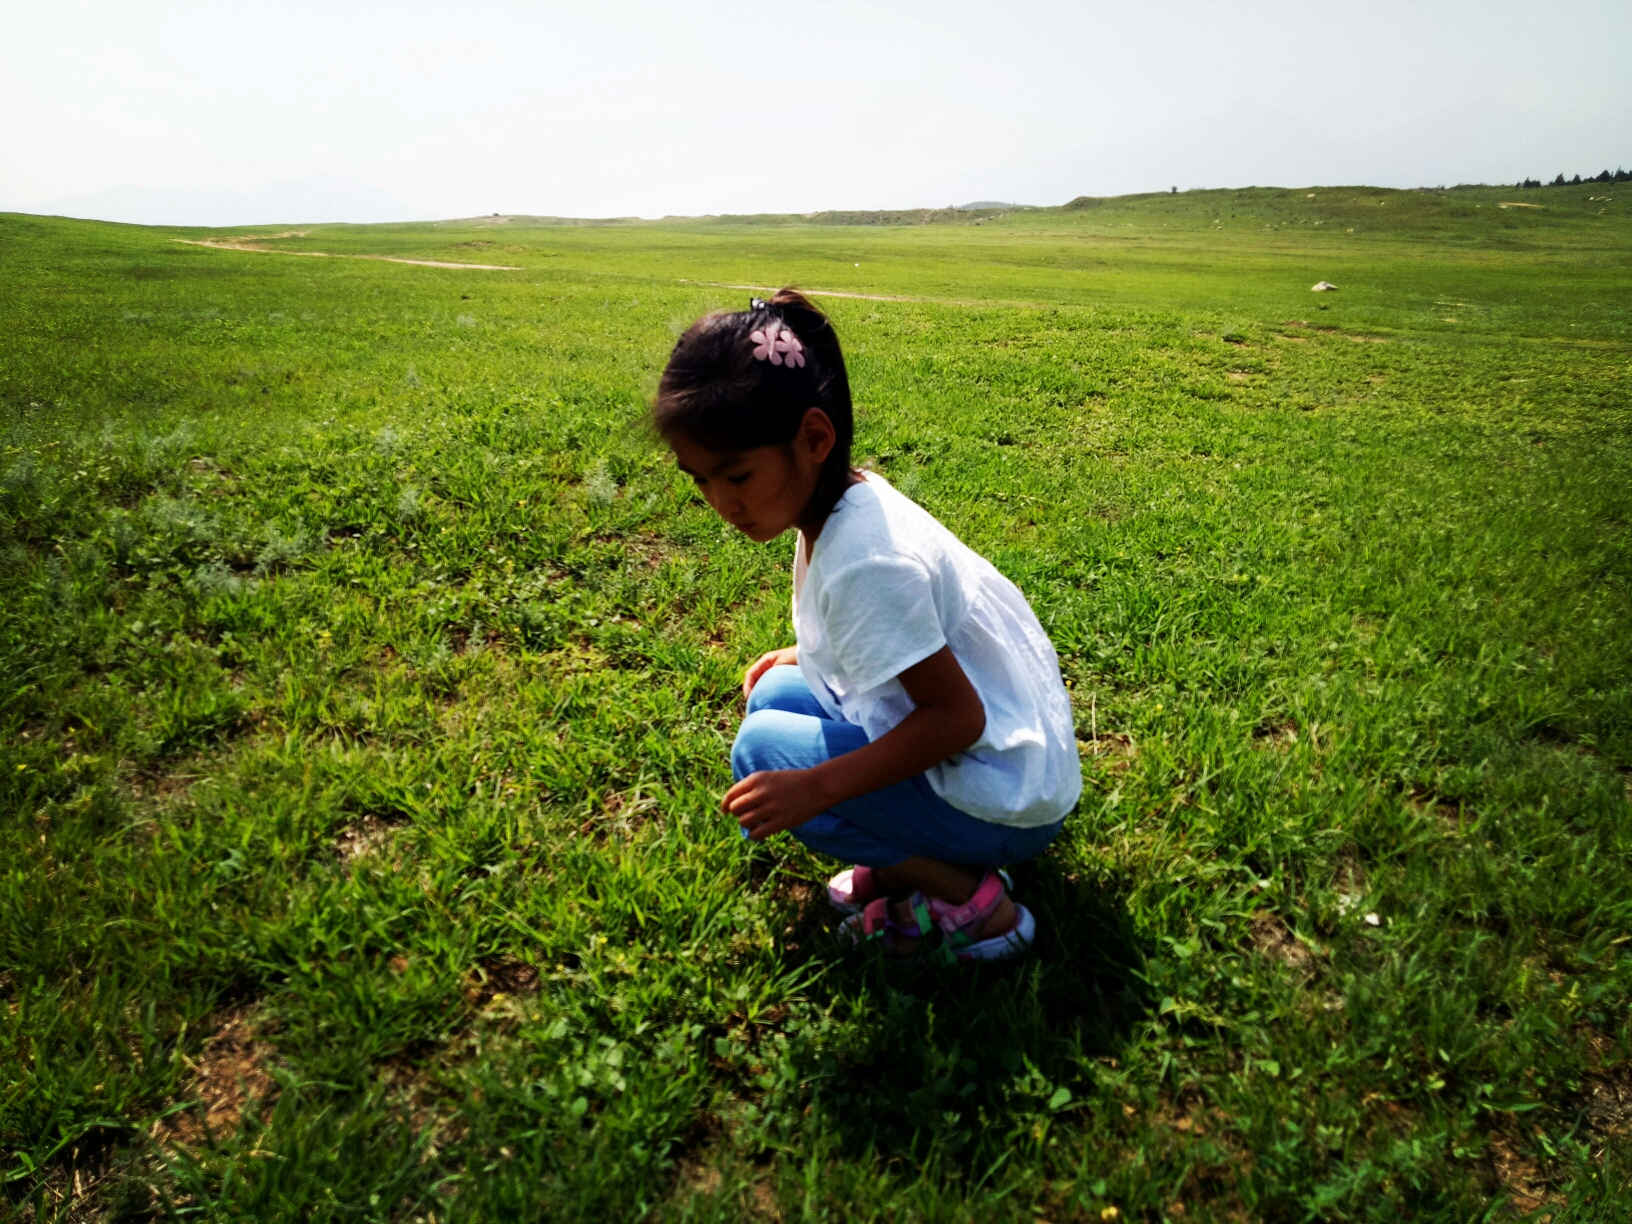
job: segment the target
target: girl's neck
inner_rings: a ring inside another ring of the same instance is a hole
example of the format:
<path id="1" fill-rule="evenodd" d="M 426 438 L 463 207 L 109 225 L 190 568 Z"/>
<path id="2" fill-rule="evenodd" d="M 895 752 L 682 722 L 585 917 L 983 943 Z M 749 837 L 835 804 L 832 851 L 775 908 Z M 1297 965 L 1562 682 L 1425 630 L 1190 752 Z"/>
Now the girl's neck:
<path id="1" fill-rule="evenodd" d="M 819 510 L 813 509 L 817 494 L 813 493 L 811 501 L 807 506 L 806 513 L 796 522 L 796 528 L 805 539 L 807 551 L 813 547 L 833 509 L 837 507 L 837 500 L 825 509 Z M 864 482 L 866 478 L 859 470 L 852 468 L 844 488 L 839 497 L 840 501 L 851 486 Z"/>

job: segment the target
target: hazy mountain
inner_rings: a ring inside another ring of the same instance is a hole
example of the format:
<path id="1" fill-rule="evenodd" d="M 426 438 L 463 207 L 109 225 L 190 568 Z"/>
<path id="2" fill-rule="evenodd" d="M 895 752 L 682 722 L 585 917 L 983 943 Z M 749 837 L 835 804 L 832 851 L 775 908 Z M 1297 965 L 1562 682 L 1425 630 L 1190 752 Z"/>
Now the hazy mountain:
<path id="1" fill-rule="evenodd" d="M 998 189 L 1011 197 L 1052 204 L 1083 194 L 1106 196 L 1171 188 L 1361 184 L 1403 188 L 1474 182 L 1508 183 L 1532 176 L 1547 180 L 1558 172 L 1587 174 L 1632 164 L 1632 104 L 1604 115 L 1601 123 L 1572 121 L 1490 97 L 1476 99 L 1381 130 L 1357 134 L 1332 122 L 1319 108 L 1300 101 L 1279 105 L 1261 100 L 1242 101 L 1205 116 L 1156 131 L 1061 150 L 1043 159 L 1027 157 L 926 180 L 918 192 L 924 198 L 968 198 Z"/>
<path id="2" fill-rule="evenodd" d="M 249 191 L 162 189 L 121 186 L 90 194 L 54 200 L 45 210 L 55 215 L 141 224 L 224 227 L 261 224 L 343 222 L 364 223 L 431 219 L 424 211 L 408 206 L 389 192 L 332 177 L 316 177 L 303 180 L 280 183 Z"/>

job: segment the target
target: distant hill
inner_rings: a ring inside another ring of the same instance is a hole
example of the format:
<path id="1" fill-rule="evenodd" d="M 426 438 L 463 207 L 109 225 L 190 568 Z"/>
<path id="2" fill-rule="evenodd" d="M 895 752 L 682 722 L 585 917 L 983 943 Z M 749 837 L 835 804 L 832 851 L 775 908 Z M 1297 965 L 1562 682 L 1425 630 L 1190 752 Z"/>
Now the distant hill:
<path id="1" fill-rule="evenodd" d="M 958 211 L 970 211 L 1018 208 L 1024 206 L 1012 203 L 993 201 L 978 201 L 955 206 Z"/>

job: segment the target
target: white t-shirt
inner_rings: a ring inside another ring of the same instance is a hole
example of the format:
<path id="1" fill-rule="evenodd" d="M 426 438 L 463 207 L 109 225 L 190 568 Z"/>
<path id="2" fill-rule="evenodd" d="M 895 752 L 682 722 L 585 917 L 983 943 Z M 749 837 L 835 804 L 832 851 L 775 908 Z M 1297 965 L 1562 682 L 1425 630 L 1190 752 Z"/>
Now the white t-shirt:
<path id="1" fill-rule="evenodd" d="M 1057 821 L 1073 809 L 1083 787 L 1072 714 L 1055 651 L 1020 590 L 934 518 L 875 474 L 849 487 L 827 519 L 812 551 L 801 532 L 796 546 L 793 611 L 800 667 L 814 695 L 831 716 L 862 727 L 875 742 L 916 708 L 897 676 L 949 644 L 984 705 L 986 721 L 982 737 L 965 752 L 926 771 L 931 787 L 950 804 L 982 820 L 1015 827 L 1035 827 Z"/>

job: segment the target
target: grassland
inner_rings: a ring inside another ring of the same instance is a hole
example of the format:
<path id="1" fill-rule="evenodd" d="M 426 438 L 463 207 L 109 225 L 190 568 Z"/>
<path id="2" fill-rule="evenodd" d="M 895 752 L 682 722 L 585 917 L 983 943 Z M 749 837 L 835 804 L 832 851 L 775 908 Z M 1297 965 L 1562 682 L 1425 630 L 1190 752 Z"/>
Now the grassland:
<path id="1" fill-rule="evenodd" d="M 1632 468 L 1632 193 L 1594 186 L 1523 191 L 1253 190 L 1091 201 L 1055 211 L 573 223 L 534 218 L 213 233 L 0 216 L 0 1100 L 0 1218 L 882 1220 L 1625 1220 L 1632 1197 Z M 672 335 L 699 312 L 784 282 L 869 297 L 826 298 L 847 343 L 860 412 L 858 451 L 1021 584 L 1054 637 L 1075 696 L 1088 789 L 1058 848 L 1016 874 L 1043 927 L 1035 957 L 980 971 L 904 967 L 840 952 L 813 886 L 831 869 L 788 843 L 749 848 L 717 814 L 744 662 L 787 640 L 788 552 L 736 539 L 700 504 L 639 424 Z M 472 272 L 349 256 L 513 264 Z M 252 233 L 262 254 L 190 245 Z"/>

